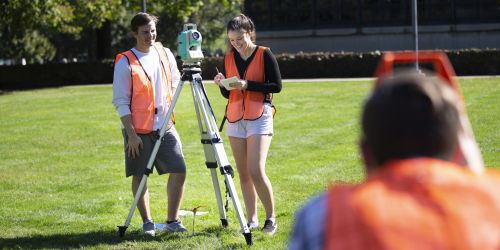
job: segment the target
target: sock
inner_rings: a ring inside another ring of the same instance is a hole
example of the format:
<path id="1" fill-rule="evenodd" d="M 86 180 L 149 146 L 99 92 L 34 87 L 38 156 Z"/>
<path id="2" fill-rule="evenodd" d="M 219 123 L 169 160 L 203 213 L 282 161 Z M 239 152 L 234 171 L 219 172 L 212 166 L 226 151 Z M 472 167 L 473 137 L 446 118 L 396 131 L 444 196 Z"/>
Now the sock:
<path id="1" fill-rule="evenodd" d="M 272 222 L 274 225 L 276 221 L 275 217 L 270 217 L 272 218 L 268 218 L 266 219 L 272 221 Z"/>

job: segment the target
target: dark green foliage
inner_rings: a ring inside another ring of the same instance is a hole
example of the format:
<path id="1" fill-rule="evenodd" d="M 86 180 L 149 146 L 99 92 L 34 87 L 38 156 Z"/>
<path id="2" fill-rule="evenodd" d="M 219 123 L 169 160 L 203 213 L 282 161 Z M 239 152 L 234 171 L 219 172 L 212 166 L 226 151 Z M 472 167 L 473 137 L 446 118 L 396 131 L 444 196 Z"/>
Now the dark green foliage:
<path id="1" fill-rule="evenodd" d="M 130 33 L 129 24 L 132 16 L 141 10 L 141 0 L 96 0 L 92 1 L 82 0 L 34 0 L 30 1 L 20 0 L 0 1 L 0 59 L 14 60 L 14 64 L 20 64 L 23 58 L 29 64 L 39 63 L 56 62 L 67 60 L 72 61 L 74 57 L 79 61 L 95 62 L 107 58 L 112 58 L 117 53 L 127 49 L 134 45 L 134 41 Z M 203 24 L 198 26 L 204 37 L 204 47 L 210 49 L 214 43 L 225 31 L 225 21 L 236 13 L 240 11 L 241 0 L 180 0 L 178 1 L 147 1 L 147 12 L 161 17 L 158 26 L 158 41 L 163 42 L 165 46 L 175 48 L 177 35 L 185 22 L 192 22 Z"/>

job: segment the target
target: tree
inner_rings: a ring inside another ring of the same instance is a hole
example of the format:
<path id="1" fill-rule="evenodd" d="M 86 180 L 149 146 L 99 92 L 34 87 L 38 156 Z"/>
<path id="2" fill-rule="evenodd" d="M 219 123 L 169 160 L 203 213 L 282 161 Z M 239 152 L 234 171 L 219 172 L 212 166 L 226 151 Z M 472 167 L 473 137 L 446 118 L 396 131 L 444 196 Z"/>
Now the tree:
<path id="1" fill-rule="evenodd" d="M 92 60 L 108 58 L 117 53 L 131 47 L 134 42 L 129 34 L 129 22 L 133 15 L 141 10 L 141 0 L 9 0 L 0 1 L 0 52 L 3 58 L 19 61 L 24 58 L 30 63 L 49 61 L 66 57 L 82 57 L 86 60 Z M 223 33 L 227 17 L 239 11 L 242 0 L 178 0 L 174 1 L 148 1 L 147 11 L 160 17 L 158 40 L 163 42 L 168 47 L 175 48 L 177 35 L 185 22 L 196 22 L 204 38 L 204 46 L 210 47 Z"/>
<path id="2" fill-rule="evenodd" d="M 202 33 L 205 44 L 209 51 L 213 51 L 213 47 L 215 42 L 221 37 L 221 35 L 225 36 L 226 30 L 226 25 L 229 20 L 236 15 L 240 13 L 242 6 L 242 1 L 232 1 L 228 0 L 224 1 L 212 0 L 205 0 L 200 7 L 200 10 L 196 12 L 191 16 L 191 20 L 196 23 L 198 23 L 198 30 Z"/>
<path id="3" fill-rule="evenodd" d="M 221 35 L 225 33 L 225 27 L 227 20 L 240 11 L 242 4 L 242 0 L 178 0 L 176 1 L 147 1 L 147 12 L 158 16 L 160 20 L 157 25 L 158 35 L 157 40 L 162 42 L 166 46 L 176 50 L 176 42 L 178 33 L 182 30 L 184 24 L 188 22 L 197 23 L 197 29 L 202 33 L 203 39 L 203 47 L 210 49 Z M 126 36 L 129 29 L 128 23 L 132 16 L 141 10 L 140 0 L 126 1 L 128 20 L 120 27 L 116 27 L 116 37 L 121 36 L 121 40 L 116 42 L 115 48 L 127 49 L 133 45 L 133 40 Z M 115 49 L 114 53 L 118 53 L 120 49 Z"/>
<path id="4" fill-rule="evenodd" d="M 29 63 L 52 60 L 56 54 L 56 49 L 53 39 L 57 40 L 58 36 L 77 39 L 80 37 L 82 31 L 89 28 L 99 28 L 108 20 L 113 20 L 115 17 L 116 10 L 121 8 L 121 0 L 115 0 L 108 1 L 104 0 L 95 0 L 90 2 L 83 0 L 74 0 L 70 1 L 62 0 L 10 0 L 0 2 L 0 51 L 3 57 L 19 60 L 24 57 Z"/>

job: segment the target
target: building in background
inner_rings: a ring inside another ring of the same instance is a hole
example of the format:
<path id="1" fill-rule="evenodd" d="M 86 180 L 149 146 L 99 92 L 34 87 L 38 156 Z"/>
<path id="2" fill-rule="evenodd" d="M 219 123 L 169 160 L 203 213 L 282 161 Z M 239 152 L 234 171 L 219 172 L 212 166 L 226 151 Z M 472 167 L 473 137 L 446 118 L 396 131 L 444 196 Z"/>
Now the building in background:
<path id="1" fill-rule="evenodd" d="M 413 50 L 413 35 L 411 9 L 411 1 L 407 0 L 245 0 L 245 13 L 253 19 L 256 25 L 258 43 L 273 48 L 273 52 L 280 53 L 288 52 L 293 53 L 301 51 L 306 52 L 335 52 L 346 51 L 359 52 L 395 50 Z M 420 49 L 445 49 L 452 50 L 478 48 L 476 49 L 500 49 L 500 0 L 418 0 L 419 45 Z"/>

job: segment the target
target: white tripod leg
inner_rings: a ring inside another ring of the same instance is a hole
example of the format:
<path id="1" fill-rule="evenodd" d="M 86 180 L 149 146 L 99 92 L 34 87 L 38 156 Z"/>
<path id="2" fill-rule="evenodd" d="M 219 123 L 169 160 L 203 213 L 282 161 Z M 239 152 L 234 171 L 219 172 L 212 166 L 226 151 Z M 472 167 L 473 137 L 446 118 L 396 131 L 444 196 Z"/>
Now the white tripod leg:
<path id="1" fill-rule="evenodd" d="M 204 108 L 199 105 L 203 102 L 199 97 L 198 89 L 197 84 L 194 79 L 192 80 L 191 87 L 196 114 L 199 128 L 201 136 L 201 143 L 202 143 L 205 155 L 207 168 L 210 169 L 212 181 L 216 198 L 217 203 L 220 216 L 221 222 L 224 227 L 228 226 L 226 215 L 226 211 L 225 211 L 216 169 L 218 168 L 217 160 L 215 157 L 215 151 L 213 150 L 212 143 L 211 135 L 207 132 L 208 130 L 204 124 L 205 119 L 201 119 L 200 109 Z"/>
<path id="2" fill-rule="evenodd" d="M 158 151 L 161 143 L 162 138 L 168 128 L 168 125 L 176 103 L 178 99 L 181 92 L 183 86 L 183 82 L 181 81 L 178 86 L 174 95 L 171 103 L 167 112 L 166 119 L 160 131 L 147 164 L 145 173 L 142 177 L 140 184 L 134 196 L 134 199 L 129 211 L 128 216 L 123 226 L 118 226 L 119 232 L 120 237 L 123 237 L 130 223 L 136 207 L 142 193 L 148 177 L 152 171 L 152 167 Z"/>
<path id="3" fill-rule="evenodd" d="M 252 245 L 253 244 L 250 231 L 247 224 L 234 184 L 232 177 L 232 169 L 226 155 L 213 113 L 202 84 L 202 79 L 200 74 L 192 74 L 192 91 L 200 130 L 207 160 L 207 167 L 210 166 L 215 191 L 222 222 L 227 224 L 227 220 L 225 223 L 225 213 L 223 207 L 220 189 L 214 163 L 216 162 L 222 175 L 224 176 L 227 190 L 228 189 L 234 205 L 241 229 L 248 245 Z M 207 129 L 204 131 L 204 127 Z"/>

